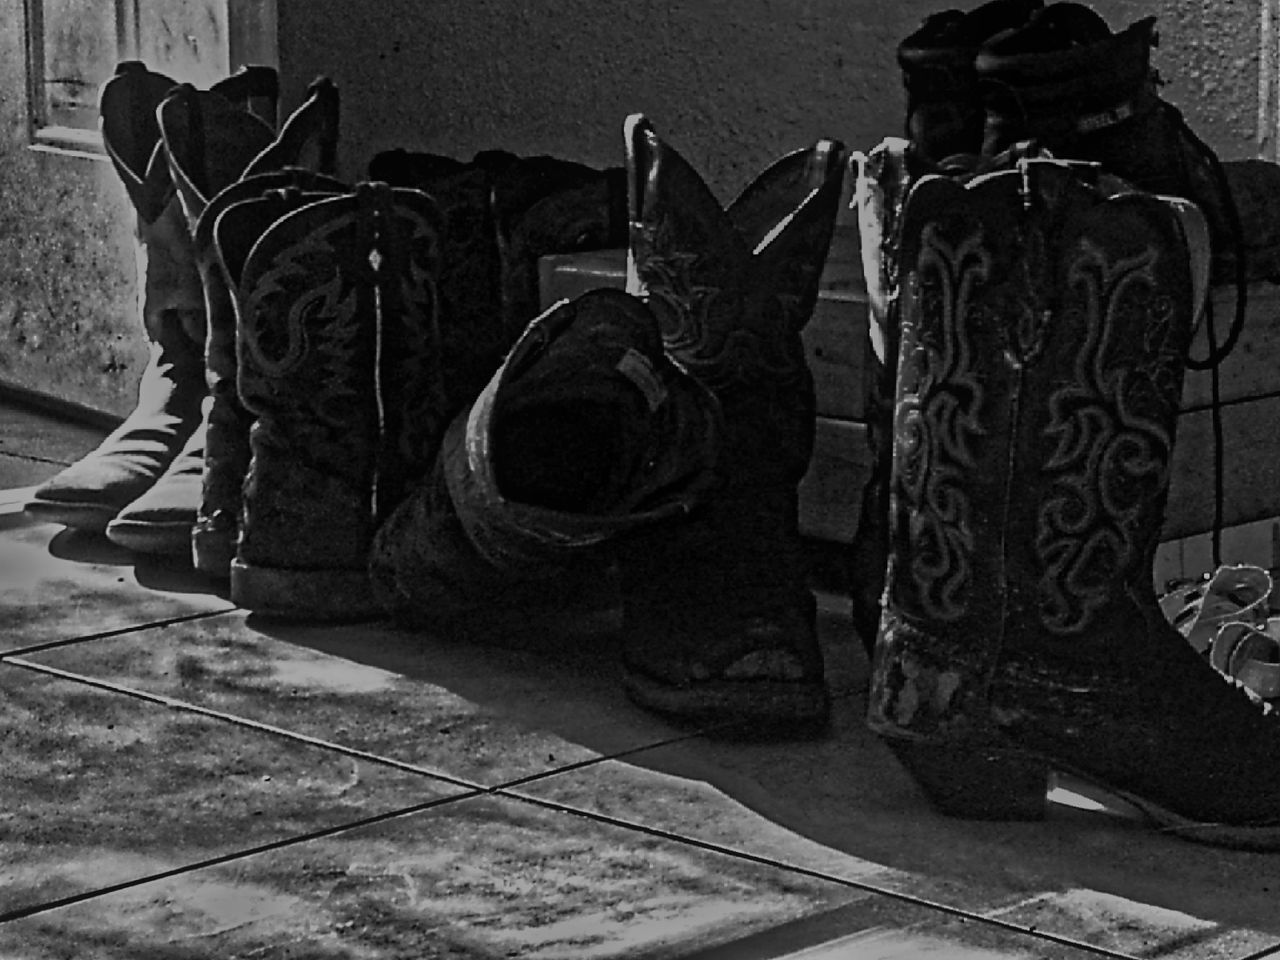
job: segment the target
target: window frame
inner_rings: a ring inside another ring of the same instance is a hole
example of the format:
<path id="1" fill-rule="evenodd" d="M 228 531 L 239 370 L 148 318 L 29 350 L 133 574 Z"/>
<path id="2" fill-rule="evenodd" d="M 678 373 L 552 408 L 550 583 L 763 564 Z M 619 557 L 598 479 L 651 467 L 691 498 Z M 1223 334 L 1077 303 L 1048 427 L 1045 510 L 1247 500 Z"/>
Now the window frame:
<path id="1" fill-rule="evenodd" d="M 47 110 L 45 56 L 45 19 L 44 0 L 24 0 L 24 25 L 28 147 L 33 150 L 94 159 L 106 159 L 106 153 L 100 130 L 51 123 Z M 236 66 L 247 63 L 277 64 L 276 19 L 276 0 L 225 0 L 228 62 Z M 142 0 L 111 0 L 114 11 L 116 61 L 137 59 L 143 46 L 140 30 Z"/>

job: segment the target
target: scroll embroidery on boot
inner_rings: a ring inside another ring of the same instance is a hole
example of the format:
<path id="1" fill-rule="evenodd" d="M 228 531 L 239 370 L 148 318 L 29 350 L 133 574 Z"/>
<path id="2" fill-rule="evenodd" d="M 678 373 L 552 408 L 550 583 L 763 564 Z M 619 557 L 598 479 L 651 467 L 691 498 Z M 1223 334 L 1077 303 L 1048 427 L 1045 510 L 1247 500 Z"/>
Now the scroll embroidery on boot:
<path id="1" fill-rule="evenodd" d="M 1087 315 L 1072 384 L 1054 393 L 1049 402 L 1051 419 L 1045 433 L 1057 442 L 1044 467 L 1055 475 L 1051 492 L 1039 509 L 1036 549 L 1044 570 L 1039 586 L 1042 623 L 1054 633 L 1067 634 L 1083 630 L 1114 590 L 1114 582 L 1135 561 L 1136 537 L 1155 494 L 1165 482 L 1173 440 L 1152 403 L 1164 406 L 1171 400 L 1151 379 L 1148 365 L 1136 365 L 1120 357 L 1111 339 L 1117 330 L 1150 328 L 1152 307 L 1159 304 L 1155 267 L 1159 252 L 1152 246 L 1139 255 L 1117 260 L 1085 240 L 1066 276 Z"/>
<path id="2" fill-rule="evenodd" d="M 991 263 L 981 232 L 972 233 L 954 247 L 942 237 L 934 224 L 923 231 L 918 272 L 903 317 L 904 324 L 919 326 L 916 348 L 925 356 L 924 372 L 914 388 L 906 390 L 896 412 L 895 440 L 901 446 L 901 485 L 912 508 L 909 530 L 913 546 L 910 567 L 922 606 L 929 616 L 951 621 L 963 615 L 971 582 L 971 554 L 974 547 L 971 506 L 964 479 L 976 466 L 971 441 L 985 432 L 978 420 L 985 393 L 974 369 L 968 326 L 976 288 L 988 279 Z"/>

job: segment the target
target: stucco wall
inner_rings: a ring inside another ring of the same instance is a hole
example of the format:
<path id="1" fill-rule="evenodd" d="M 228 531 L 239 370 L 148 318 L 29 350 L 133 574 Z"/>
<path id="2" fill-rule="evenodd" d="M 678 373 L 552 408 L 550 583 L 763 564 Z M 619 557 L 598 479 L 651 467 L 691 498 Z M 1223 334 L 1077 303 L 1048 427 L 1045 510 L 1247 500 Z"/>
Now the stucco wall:
<path id="1" fill-rule="evenodd" d="M 942 4 L 912 0 L 891 4 L 852 0 L 561 0 L 555 3 L 503 0 L 388 0 L 372 6 L 343 0 L 279 0 L 281 62 L 295 103 L 307 81 L 320 72 L 332 75 L 344 91 L 345 167 L 356 173 L 375 150 L 395 145 L 465 156 L 497 144 L 519 152 L 552 152 L 596 163 L 619 163 L 621 119 L 629 112 L 642 111 L 703 170 L 718 192 L 729 193 L 772 156 L 823 134 L 862 148 L 900 130 L 904 103 L 894 55 L 895 44 Z M 1255 152 L 1259 0 L 1161 0 L 1157 3 L 1104 0 L 1093 5 L 1117 28 L 1151 12 L 1159 13 L 1162 42 L 1154 58 L 1169 83 L 1165 94 L 1184 107 L 1194 127 L 1231 157 Z"/>
<path id="2" fill-rule="evenodd" d="M 621 120 L 632 111 L 644 111 L 726 198 L 775 155 L 824 135 L 864 148 L 901 129 L 903 96 L 893 48 L 940 4 L 918 0 L 885 3 L 869 0 L 416 0 L 276 0 L 286 109 L 300 102 L 307 81 L 324 72 L 343 89 L 343 172 L 357 177 L 374 152 L 394 145 L 464 156 L 495 145 L 526 153 L 553 153 L 601 165 L 621 162 Z M 115 412 L 128 411 L 144 355 L 135 311 L 130 209 L 107 163 L 35 153 L 27 147 L 21 0 L 0 0 L 0 378 Z M 1155 59 L 1167 81 L 1166 96 L 1183 107 L 1194 128 L 1228 157 L 1257 153 L 1259 0 L 1100 0 L 1095 5 L 1116 28 L 1150 12 L 1159 13 L 1162 42 Z"/>
<path id="3" fill-rule="evenodd" d="M 1143 3 L 1136 0 L 1113 0 L 1093 4 L 1116 27 L 1155 13 L 1160 42 L 1153 59 L 1165 83 L 1163 96 L 1181 108 L 1194 130 L 1227 159 L 1259 155 L 1260 132 L 1266 134 L 1265 150 L 1274 151 L 1274 131 L 1258 131 L 1260 28 L 1263 0 L 1165 0 Z"/>
<path id="4" fill-rule="evenodd" d="M 145 359 L 136 319 L 133 257 L 127 199 L 106 161 L 63 157 L 28 149 L 21 0 L 0 0 L 0 379 L 112 412 L 126 412 L 132 405 L 138 376 Z"/>

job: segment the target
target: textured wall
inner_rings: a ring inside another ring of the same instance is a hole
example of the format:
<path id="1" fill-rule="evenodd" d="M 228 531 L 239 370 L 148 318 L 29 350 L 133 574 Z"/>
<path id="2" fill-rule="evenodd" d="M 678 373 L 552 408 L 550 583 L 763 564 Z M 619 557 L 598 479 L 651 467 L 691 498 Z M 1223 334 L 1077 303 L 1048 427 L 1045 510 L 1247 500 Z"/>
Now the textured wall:
<path id="1" fill-rule="evenodd" d="M 345 172 L 356 176 L 375 151 L 396 145 L 462 156 L 496 145 L 522 152 L 550 152 L 602 165 L 621 162 L 621 121 L 629 112 L 644 111 L 726 198 L 775 155 L 824 135 L 864 148 L 900 130 L 904 98 L 893 54 L 895 44 L 940 4 L 911 0 L 891 4 L 870 0 L 447 0 L 277 0 L 286 108 L 299 102 L 309 79 L 328 72 L 343 88 Z M 119 413 L 129 408 L 143 355 L 134 306 L 130 213 L 123 192 L 106 162 L 37 154 L 26 147 L 21 0 L 0 0 L 0 378 Z M 1256 153 L 1260 0 L 1099 0 L 1096 6 L 1116 28 L 1150 12 L 1159 13 L 1162 42 L 1156 56 L 1169 98 L 1183 107 L 1194 128 L 1229 157 Z"/>
<path id="2" fill-rule="evenodd" d="M 0 0 L 0 379 L 117 413 L 131 408 L 138 374 L 145 359 L 135 317 L 134 266 L 127 201 L 106 161 L 60 157 L 27 149 L 22 0 Z"/>
<path id="3" fill-rule="evenodd" d="M 1146 15 L 1156 15 L 1160 42 L 1153 59 L 1165 83 L 1163 95 L 1182 109 L 1193 129 L 1227 159 L 1259 155 L 1258 123 L 1260 26 L 1264 0 L 1163 0 L 1145 3 L 1134 0 L 1110 0 L 1093 4 L 1116 28 Z M 1274 131 L 1266 131 L 1268 142 L 1274 138 Z"/>
<path id="4" fill-rule="evenodd" d="M 346 163 L 354 170 L 377 149 L 397 145 L 467 156 L 478 149 L 500 145 L 519 152 L 552 152 L 600 164 L 621 162 L 621 122 L 629 112 L 642 111 L 723 190 L 731 190 L 775 155 L 824 135 L 864 145 L 900 127 L 900 81 L 893 65 L 893 45 L 932 7 L 917 0 L 893 4 L 839 0 L 704 0 L 682 3 L 659 0 L 560 0 L 555 4 L 499 0 L 389 0 L 372 6 L 331 0 L 279 0 L 282 67 L 296 85 L 328 70 L 343 90 Z"/>
<path id="5" fill-rule="evenodd" d="M 909 0 L 894 5 L 863 0 L 560 0 L 555 4 L 498 0 L 387 0 L 374 6 L 336 0 L 279 0 L 282 66 L 290 78 L 294 101 L 310 77 L 327 71 L 340 83 L 344 95 L 347 169 L 355 172 L 375 150 L 397 145 L 467 156 L 479 148 L 501 145 L 517 151 L 546 151 L 600 163 L 620 162 L 620 122 L 628 112 L 642 111 L 705 172 L 720 192 L 728 193 L 775 154 L 825 134 L 863 148 L 900 129 L 904 98 L 892 51 L 898 41 L 941 4 Z M 1116 29 L 1148 13 L 1158 13 L 1162 42 L 1155 60 L 1170 83 L 1165 93 L 1185 109 L 1195 128 L 1233 157 L 1254 152 L 1257 92 L 1258 0 L 1166 0 L 1145 4 L 1128 0 L 1101 0 L 1094 5 Z"/>

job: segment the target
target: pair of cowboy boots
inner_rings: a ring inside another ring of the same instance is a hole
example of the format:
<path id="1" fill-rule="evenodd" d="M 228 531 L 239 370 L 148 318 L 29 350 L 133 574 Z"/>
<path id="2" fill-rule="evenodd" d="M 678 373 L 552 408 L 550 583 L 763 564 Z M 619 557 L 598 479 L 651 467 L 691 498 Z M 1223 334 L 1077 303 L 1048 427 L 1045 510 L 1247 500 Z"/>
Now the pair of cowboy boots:
<path id="1" fill-rule="evenodd" d="M 238 309 L 236 390 L 251 421 L 250 452 L 231 579 L 231 599 L 258 614 L 311 619 L 360 619 L 378 614 L 367 570 L 373 533 L 428 472 L 450 419 L 477 395 L 521 329 L 532 319 L 537 256 L 605 243 L 622 226 L 611 219 L 608 176 L 580 165 L 546 158 L 487 155 L 472 163 L 394 152 L 376 157 L 369 172 L 383 176 L 334 197 L 293 189 L 231 204 L 217 216 L 214 239 Z"/>
<path id="2" fill-rule="evenodd" d="M 101 92 L 100 109 L 104 144 L 133 204 L 137 219 L 140 317 L 149 342 L 149 358 L 139 381 L 137 405 L 127 418 L 93 451 L 37 488 L 24 509 L 36 518 L 86 530 L 101 531 L 126 547 L 151 552 L 187 551 L 201 460 L 201 405 L 205 395 L 204 364 L 205 311 L 204 298 L 188 226 L 172 180 L 167 150 L 156 113 L 176 83 L 133 61 L 121 63 Z M 271 142 L 277 91 L 275 71 L 252 66 L 200 94 L 228 117 L 245 139 L 219 143 L 212 175 L 220 176 Z"/>
<path id="3" fill-rule="evenodd" d="M 1280 722 L 1270 707 L 1214 670 L 1166 621 L 1152 590 L 1151 571 L 1169 485 L 1186 351 L 1207 285 L 1208 231 L 1196 206 L 1138 191 L 1089 167 L 1032 159 L 966 184 L 939 175 L 921 178 L 904 202 L 899 233 L 900 318 L 890 490 L 888 579 L 871 680 L 869 720 L 941 811 L 963 817 L 1036 819 L 1044 814 L 1048 773 L 1057 770 L 1092 782 L 1128 802 L 1161 829 L 1192 840 L 1232 847 L 1280 849 Z"/>
<path id="4" fill-rule="evenodd" d="M 451 425 L 432 482 L 414 494 L 381 529 L 374 554 L 373 575 L 384 604 L 401 621 L 458 632 L 470 628 L 519 634 L 549 612 L 600 613 L 582 600 L 616 588 L 620 596 L 625 689 L 641 705 L 690 720 L 731 718 L 793 725 L 826 719 L 828 702 L 796 519 L 796 487 L 807 467 L 814 432 L 814 394 L 799 336 L 813 309 L 834 223 L 843 170 L 843 149 L 831 140 L 786 156 L 765 171 L 725 209 L 690 165 L 638 114 L 625 124 L 630 234 L 628 292 L 598 290 L 551 308 L 532 323 L 477 402 Z M 582 620 L 561 616 L 556 629 L 581 628 Z"/>

